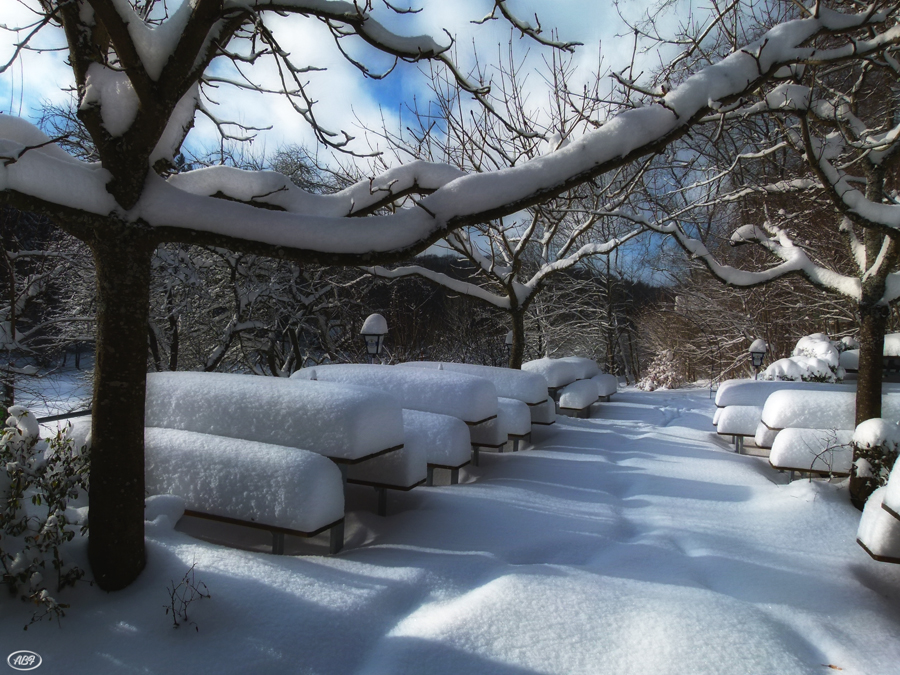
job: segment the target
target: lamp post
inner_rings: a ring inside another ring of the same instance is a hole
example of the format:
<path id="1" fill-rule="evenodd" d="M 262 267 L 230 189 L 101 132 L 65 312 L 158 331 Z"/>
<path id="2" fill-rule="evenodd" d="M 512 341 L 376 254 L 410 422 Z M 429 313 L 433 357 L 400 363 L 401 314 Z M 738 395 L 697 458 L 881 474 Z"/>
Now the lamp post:
<path id="1" fill-rule="evenodd" d="M 368 357 L 369 364 L 374 363 L 374 358 L 380 355 L 383 347 L 384 338 L 388 331 L 386 320 L 382 315 L 375 313 L 367 317 L 361 329 L 360 334 L 364 340 Z"/>
<path id="2" fill-rule="evenodd" d="M 755 370 L 755 375 L 754 380 L 758 379 L 758 374 L 768 349 L 766 342 L 761 339 L 756 339 L 751 345 L 749 349 L 752 364 Z"/>

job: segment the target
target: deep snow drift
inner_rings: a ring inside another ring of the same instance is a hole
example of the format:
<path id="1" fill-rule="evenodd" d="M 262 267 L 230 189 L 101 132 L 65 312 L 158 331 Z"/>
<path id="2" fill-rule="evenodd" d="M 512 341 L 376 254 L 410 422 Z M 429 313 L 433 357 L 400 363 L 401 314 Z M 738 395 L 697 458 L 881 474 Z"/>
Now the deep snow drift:
<path id="1" fill-rule="evenodd" d="M 610 403 L 595 404 L 590 421 L 560 418 L 555 426 L 534 430 L 535 447 L 518 453 L 482 453 L 481 467 L 464 469 L 465 484 L 391 493 L 387 519 L 374 516 L 371 489 L 349 487 L 347 548 L 336 557 L 319 556 L 328 543 L 287 539 L 286 552 L 311 555 L 281 557 L 211 545 L 170 527 L 165 515 L 147 526 L 148 566 L 133 587 L 111 595 L 85 585 L 61 596 L 73 605 L 60 625 L 40 623 L 22 632 L 30 607 L 8 597 L 0 601 L 0 643 L 4 653 L 30 648 L 45 659 L 39 673 L 172 673 L 471 674 L 514 675 L 545 674 L 794 674 L 840 672 L 850 675 L 896 675 L 900 657 L 900 567 L 873 562 L 854 541 L 860 514 L 849 505 L 845 487 L 799 480 L 790 485 L 761 458 L 735 455 L 710 425 L 714 407 L 706 390 L 641 392 L 627 390 Z M 175 630 L 165 611 L 170 580 L 179 581 L 192 563 L 212 596 L 187 608 L 192 625 Z M 264 551 L 267 538 L 243 541 Z"/>

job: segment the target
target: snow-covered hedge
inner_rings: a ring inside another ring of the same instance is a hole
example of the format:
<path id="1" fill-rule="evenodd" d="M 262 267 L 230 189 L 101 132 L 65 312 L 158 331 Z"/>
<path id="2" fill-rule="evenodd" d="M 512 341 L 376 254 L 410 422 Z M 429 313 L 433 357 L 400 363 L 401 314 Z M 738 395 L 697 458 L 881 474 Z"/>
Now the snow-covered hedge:
<path id="1" fill-rule="evenodd" d="M 798 341 L 791 357 L 778 360 L 769 366 L 762 374 L 763 378 L 769 380 L 784 380 L 822 382 L 837 382 L 843 379 L 844 371 L 840 364 L 840 351 L 827 335 L 820 333 L 816 333 L 802 338 Z"/>
<path id="2" fill-rule="evenodd" d="M 866 421 L 857 426 L 852 438 L 852 443 L 855 453 L 854 474 L 865 481 L 866 487 L 862 492 L 867 493 L 886 484 L 897 459 L 900 448 L 900 426 L 895 422 L 880 418 L 875 418 Z"/>
<path id="3" fill-rule="evenodd" d="M 675 389 L 680 387 L 686 382 L 683 376 L 684 368 L 682 363 L 673 350 L 664 350 L 654 356 L 643 378 L 637 382 L 636 387 L 645 391 L 653 391 L 659 389 Z"/>
<path id="4" fill-rule="evenodd" d="M 85 495 L 88 488 L 89 454 L 86 449 L 76 445 L 64 430 L 47 440 L 41 440 L 39 426 L 34 416 L 22 406 L 11 406 L 0 441 L 0 567 L 3 582 L 10 594 L 39 607 L 32 616 L 32 623 L 46 616 L 58 618 L 63 616 L 68 605 L 58 602 L 55 596 L 66 587 L 75 583 L 84 576 L 84 571 L 66 562 L 65 544 L 75 537 L 77 528 L 83 535 L 87 528 L 87 510 L 70 508 L 69 503 Z"/>

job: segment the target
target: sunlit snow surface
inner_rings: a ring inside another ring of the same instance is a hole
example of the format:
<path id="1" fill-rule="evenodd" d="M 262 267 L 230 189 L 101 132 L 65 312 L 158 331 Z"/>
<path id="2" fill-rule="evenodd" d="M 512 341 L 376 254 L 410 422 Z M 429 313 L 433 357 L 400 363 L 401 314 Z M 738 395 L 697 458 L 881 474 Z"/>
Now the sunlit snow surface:
<path id="1" fill-rule="evenodd" d="M 113 595 L 85 586 L 60 598 L 72 604 L 61 624 L 41 624 L 22 631 L 30 607 L 7 597 L 0 601 L 0 644 L 8 651 L 31 649 L 43 656 L 42 672 L 158 673 L 485 674 L 794 674 L 841 672 L 850 675 L 896 675 L 900 656 L 900 567 L 873 562 L 855 542 L 860 514 L 849 505 L 845 487 L 796 480 L 790 485 L 761 458 L 733 454 L 710 426 L 714 407 L 706 390 L 645 392 L 622 391 L 614 402 L 594 405 L 590 421 L 561 418 L 552 427 L 535 427 L 535 447 L 518 453 L 482 453 L 481 467 L 464 469 L 463 484 L 390 494 L 389 518 L 374 516 L 370 489 L 348 488 L 347 549 L 336 557 L 279 557 L 207 544 L 160 523 L 147 525 L 148 566 L 134 585 Z M 197 580 L 206 583 L 212 597 L 189 606 L 189 618 L 199 626 L 174 629 L 164 611 L 170 579 L 179 580 L 195 561 Z M 312 546 L 288 539 L 288 554 Z"/>

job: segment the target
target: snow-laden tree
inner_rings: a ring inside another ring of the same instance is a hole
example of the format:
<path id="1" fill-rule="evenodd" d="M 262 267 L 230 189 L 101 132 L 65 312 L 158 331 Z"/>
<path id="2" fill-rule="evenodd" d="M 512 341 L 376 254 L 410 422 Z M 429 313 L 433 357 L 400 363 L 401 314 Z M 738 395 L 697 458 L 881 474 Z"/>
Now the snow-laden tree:
<path id="1" fill-rule="evenodd" d="M 161 2 L 146 0 L 21 0 L 37 17 L 31 26 L 17 26 L 21 50 L 28 49 L 35 33 L 62 28 L 77 91 L 79 116 L 96 148 L 100 162 L 87 163 L 69 155 L 30 122 L 0 114 L 0 200 L 44 214 L 92 248 L 96 269 L 98 304 L 91 480 L 89 556 L 95 580 L 106 590 L 131 584 L 144 566 L 143 515 L 143 434 L 149 289 L 152 253 L 163 242 L 172 241 L 330 264 L 368 265 L 403 260 L 459 228 L 508 216 L 660 150 L 712 115 L 723 114 L 769 83 L 781 83 L 782 107 L 800 108 L 801 92 L 791 88 L 803 64 L 821 66 L 885 57 L 900 40 L 895 3 L 881 2 L 839 13 L 817 5 L 804 18 L 780 24 L 713 65 L 703 67 L 643 106 L 627 111 L 552 153 L 499 171 L 467 175 L 454 167 L 412 161 L 331 196 L 308 194 L 280 174 L 215 167 L 167 176 L 197 114 L 212 114 L 203 99 L 208 87 L 217 86 L 219 98 L 230 85 L 288 97 L 299 115 L 316 127 L 320 141 L 340 146 L 346 139 L 319 125 L 302 74 L 316 63 L 297 63 L 279 45 L 278 34 L 296 22 L 321 22 L 332 34 L 338 49 L 354 39 L 403 61 L 437 60 L 454 69 L 447 55 L 450 44 L 428 36 L 402 36 L 403 10 L 392 5 L 330 0 L 204 0 Z M 282 76 L 277 89 L 254 79 L 255 68 L 263 61 L 275 61 Z M 506 0 L 496 0 L 494 7 L 524 33 L 543 40 L 529 24 L 512 17 Z M 895 206 L 875 204 L 873 216 L 884 228 L 893 231 Z M 840 170 L 827 159 L 820 163 L 822 173 L 841 183 Z M 229 61 L 242 75 L 224 78 L 214 65 Z M 859 192 L 849 185 L 841 194 L 852 211 Z M 886 141 L 867 137 L 861 144 L 879 152 Z M 466 82 L 473 96 L 485 94 L 479 84 Z M 400 27 L 393 31 L 380 17 L 386 15 Z M 418 197 L 401 205 L 398 200 L 414 193 Z"/>
<path id="2" fill-rule="evenodd" d="M 882 15 L 886 21 L 870 27 L 848 44 L 840 35 L 822 33 L 810 45 L 809 58 L 782 71 L 783 78 L 771 80 L 728 108 L 708 117 L 706 143 L 694 136 L 680 152 L 673 149 L 673 161 L 686 158 L 674 197 L 653 227 L 674 236 L 682 247 L 728 285 L 747 287 L 759 285 L 790 274 L 802 275 L 813 284 L 856 302 L 861 347 L 856 407 L 857 422 L 880 416 L 883 338 L 890 305 L 900 298 L 900 204 L 898 193 L 900 158 L 900 53 L 895 40 L 899 30 L 896 6 L 874 3 L 864 10 L 871 16 Z M 695 226 L 685 226 L 696 211 L 716 210 L 723 222 L 734 223 L 731 245 L 756 244 L 770 256 L 767 265 L 729 265 L 716 256 Z M 696 37 L 699 52 L 705 38 L 720 46 L 735 34 L 724 21 L 712 32 Z M 821 2 L 807 8 L 794 8 L 795 14 L 815 19 L 831 14 Z M 721 145 L 733 144 L 735 152 L 721 153 Z M 747 30 L 760 30 L 757 17 Z M 851 479 L 851 498 L 859 502 Z"/>
<path id="3" fill-rule="evenodd" d="M 512 336 L 509 367 L 520 368 L 527 348 L 525 327 L 536 298 L 562 273 L 583 267 L 592 258 L 608 256 L 643 232 L 631 222 L 604 215 L 626 206 L 640 177 L 642 165 L 627 165 L 592 183 L 584 183 L 511 216 L 489 220 L 451 232 L 443 240 L 447 250 L 474 267 L 475 273 L 467 281 L 415 264 L 388 269 L 380 266 L 367 269 L 376 276 L 391 279 L 418 276 L 505 313 Z M 562 147 L 611 118 L 614 106 L 602 97 L 599 73 L 574 94 L 572 81 L 578 74 L 570 59 L 553 58 L 538 72 L 524 72 L 511 52 L 496 66 L 483 66 L 478 79 L 493 82 L 489 108 L 473 108 L 462 85 L 432 66 L 428 79 L 434 98 L 411 109 L 412 119 L 395 132 L 385 129 L 376 133 L 393 147 L 396 157 L 449 163 L 468 173 L 485 173 L 521 165 Z M 529 99 L 530 78 L 540 77 L 548 84 L 546 100 Z"/>

